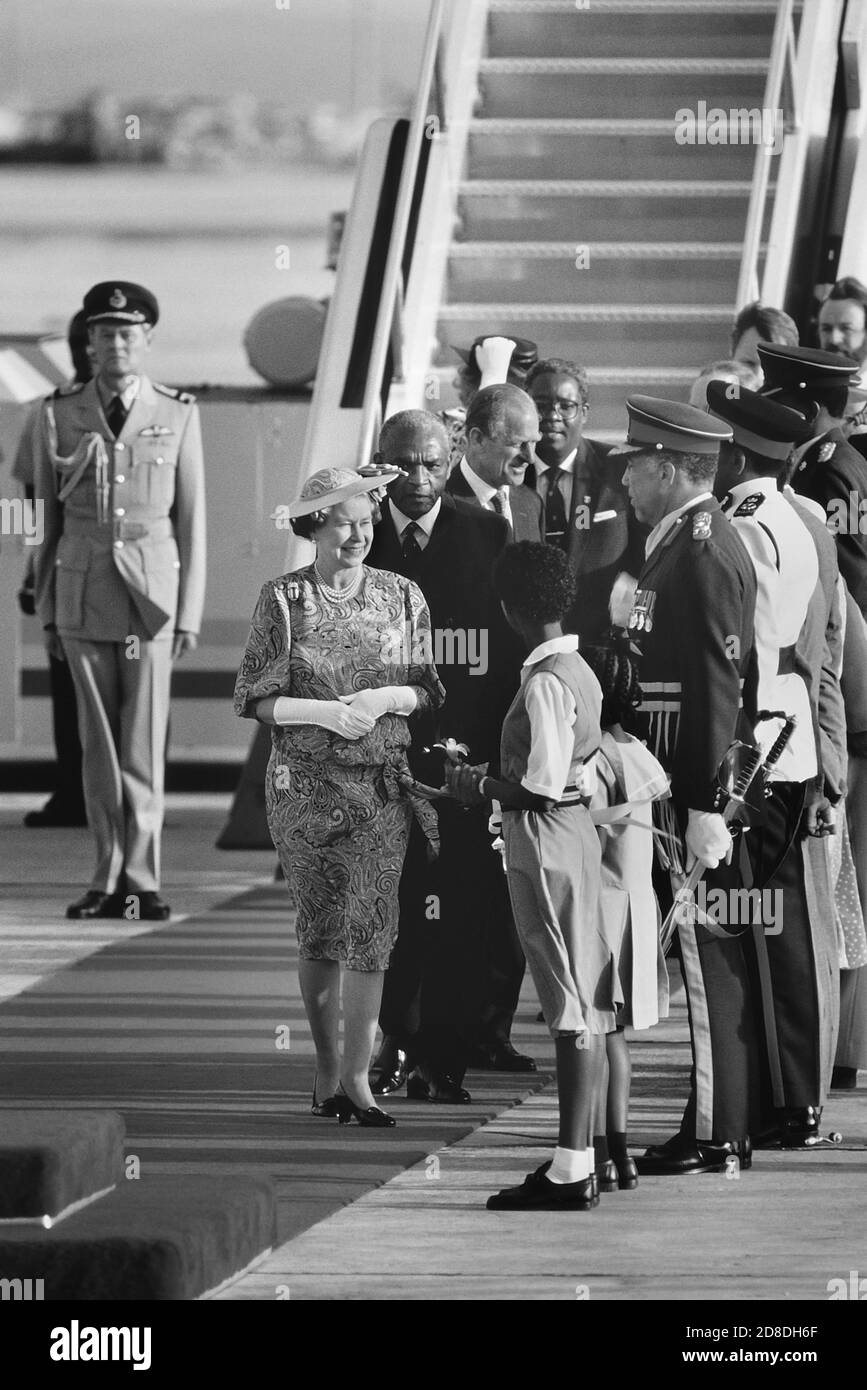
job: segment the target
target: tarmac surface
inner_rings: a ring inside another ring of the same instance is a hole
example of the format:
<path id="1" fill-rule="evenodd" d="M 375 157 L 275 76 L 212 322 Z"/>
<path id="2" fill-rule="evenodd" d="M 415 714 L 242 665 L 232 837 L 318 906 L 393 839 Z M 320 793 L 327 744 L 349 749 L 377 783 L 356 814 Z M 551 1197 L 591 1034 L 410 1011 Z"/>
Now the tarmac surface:
<path id="1" fill-rule="evenodd" d="M 844 1143 L 809 1153 L 759 1153 L 746 1173 L 643 1180 L 636 1192 L 607 1195 L 592 1213 L 493 1214 L 484 1208 L 489 1193 L 516 1182 L 550 1155 L 557 1136 L 552 1043 L 535 1019 L 538 1005 L 526 980 L 512 1038 L 539 1063 L 536 1075 L 468 1073 L 472 1106 L 432 1106 L 392 1096 L 384 1103 L 399 1121 L 395 1131 L 367 1131 L 310 1116 L 312 1052 L 298 988 L 297 957 L 286 890 L 273 881 L 273 856 L 265 852 L 222 853 L 212 848 L 229 804 L 224 797 L 170 796 L 164 840 L 164 892 L 177 914 L 169 924 L 65 922 L 64 908 L 88 884 L 91 848 L 86 830 L 29 831 L 21 827 L 22 814 L 45 798 L 7 795 L 0 817 L 4 853 L 0 935 L 0 1106 L 103 1107 L 121 1112 L 127 1126 L 127 1153 L 140 1156 L 142 1182 L 150 1175 L 241 1172 L 271 1177 L 277 1194 L 279 1244 L 265 1261 L 218 1296 L 222 1300 L 827 1300 L 854 1271 L 867 1270 L 867 1097 L 864 1090 L 832 1094 L 825 1108 L 822 1131 L 841 1130 Z M 676 984 L 671 1019 L 634 1039 L 630 1147 L 634 1153 L 674 1132 L 686 1093 L 689 1048 L 682 989 Z"/>

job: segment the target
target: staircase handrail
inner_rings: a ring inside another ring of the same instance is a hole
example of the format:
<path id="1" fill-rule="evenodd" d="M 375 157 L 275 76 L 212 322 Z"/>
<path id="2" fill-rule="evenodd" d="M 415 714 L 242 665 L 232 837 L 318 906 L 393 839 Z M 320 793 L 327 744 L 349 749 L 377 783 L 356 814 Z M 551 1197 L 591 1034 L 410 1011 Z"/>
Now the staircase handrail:
<path id="1" fill-rule="evenodd" d="M 789 83 L 789 110 L 783 114 L 782 133 L 789 134 L 798 131 L 801 123 L 800 92 L 797 78 L 796 43 L 794 24 L 795 0 L 779 0 L 775 22 L 762 108 L 762 134 L 764 134 L 764 112 L 773 112 L 775 136 L 777 131 L 777 118 L 786 77 Z M 770 175 L 770 163 L 775 151 L 763 138 L 757 142 L 737 293 L 737 309 L 759 298 L 758 266 Z"/>

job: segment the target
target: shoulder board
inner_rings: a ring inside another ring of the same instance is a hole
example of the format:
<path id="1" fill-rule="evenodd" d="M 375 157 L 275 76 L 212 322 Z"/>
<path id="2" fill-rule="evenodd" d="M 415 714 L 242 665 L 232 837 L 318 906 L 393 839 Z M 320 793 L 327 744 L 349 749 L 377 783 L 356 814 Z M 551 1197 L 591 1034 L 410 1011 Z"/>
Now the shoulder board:
<path id="1" fill-rule="evenodd" d="M 836 441 L 828 440 L 820 445 L 817 455 L 817 461 L 820 463 L 826 463 L 833 455 L 837 446 Z"/>
<path id="2" fill-rule="evenodd" d="M 161 394 L 177 400 L 182 403 L 187 404 L 191 404 L 195 402 L 195 396 L 189 393 L 156 382 L 152 382 L 154 390 Z"/>
<path id="3" fill-rule="evenodd" d="M 53 394 L 53 398 L 57 398 L 75 395 L 83 390 L 85 383 L 81 382 L 72 382 L 58 387 Z"/>
<path id="4" fill-rule="evenodd" d="M 760 492 L 749 496 L 742 501 L 733 514 L 734 518 L 752 516 L 762 504 L 765 499 L 765 494 Z"/>

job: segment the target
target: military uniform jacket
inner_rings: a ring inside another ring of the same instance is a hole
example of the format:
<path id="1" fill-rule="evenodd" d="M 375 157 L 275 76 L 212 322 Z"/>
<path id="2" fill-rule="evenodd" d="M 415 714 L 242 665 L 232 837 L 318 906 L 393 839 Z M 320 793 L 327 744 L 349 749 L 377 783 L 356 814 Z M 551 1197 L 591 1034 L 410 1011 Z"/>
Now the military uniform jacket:
<path id="1" fill-rule="evenodd" d="M 644 563 L 629 625 L 641 654 L 639 676 L 642 692 L 643 736 L 671 776 L 673 801 L 681 809 L 713 810 L 717 768 L 735 737 L 749 738 L 755 698 L 754 621 L 756 582 L 753 567 L 744 545 L 714 498 L 703 498 L 684 511 Z"/>
<path id="2" fill-rule="evenodd" d="M 813 442 L 797 466 L 791 480 L 794 490 L 818 502 L 829 515 L 836 538 L 840 571 L 859 609 L 867 618 L 867 535 L 861 532 L 861 501 L 867 502 L 867 462 L 847 440 L 840 429 L 833 429 Z M 867 532 L 867 519 L 863 526 Z"/>
<path id="3" fill-rule="evenodd" d="M 35 564 L 37 611 L 44 626 L 55 624 L 60 635 L 87 640 L 122 641 L 132 633 L 148 639 L 177 630 L 199 632 L 205 581 L 205 522 L 204 479 L 199 415 L 193 397 L 142 378 L 120 435 L 115 439 L 106 421 L 96 383 L 62 388 L 43 404 L 35 463 L 36 497 L 44 500 L 45 531 Z"/>
<path id="4" fill-rule="evenodd" d="M 577 633 L 584 642 L 599 641 L 610 625 L 608 606 L 615 578 L 624 570 L 636 577 L 644 562 L 644 544 L 649 530 L 635 519 L 622 479 L 624 462 L 622 455 L 609 460 L 612 447 L 588 438 L 581 438 L 574 461 L 568 533 L 567 556 L 577 582 L 575 606 L 564 622 L 565 631 Z M 525 482 L 535 486 L 535 472 L 528 468 Z"/>
<path id="5" fill-rule="evenodd" d="M 817 738 L 814 729 L 810 677 L 798 670 L 797 646 L 820 577 L 817 551 L 809 531 L 785 497 L 778 491 L 775 477 L 760 477 L 737 484 L 723 501 L 723 510 L 740 536 L 753 562 L 757 584 L 755 631 L 758 687 L 757 702 L 759 712 L 783 711 L 798 720 L 788 743 L 771 774 L 772 781 L 805 782 L 817 776 Z M 756 738 L 765 753 L 769 750 L 782 727 L 782 719 L 757 719 Z"/>

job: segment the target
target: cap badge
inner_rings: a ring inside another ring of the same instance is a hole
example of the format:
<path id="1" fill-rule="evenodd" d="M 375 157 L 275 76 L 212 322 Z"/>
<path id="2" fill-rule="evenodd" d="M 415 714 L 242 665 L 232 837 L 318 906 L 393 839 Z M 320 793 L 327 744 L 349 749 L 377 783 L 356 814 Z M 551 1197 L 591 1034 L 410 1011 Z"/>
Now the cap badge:
<path id="1" fill-rule="evenodd" d="M 653 629 L 653 615 L 656 599 L 656 592 L 651 590 L 639 589 L 635 594 L 633 605 L 628 621 L 628 629 L 635 631 L 644 631 L 648 633 Z"/>
<path id="2" fill-rule="evenodd" d="M 702 511 L 695 514 L 693 519 L 692 536 L 693 540 L 705 540 L 710 538 L 712 533 L 712 518 L 711 513 Z"/>
<path id="3" fill-rule="evenodd" d="M 111 307 L 117 309 L 121 309 L 125 307 L 128 302 L 127 298 L 119 288 L 115 288 L 108 301 Z"/>

